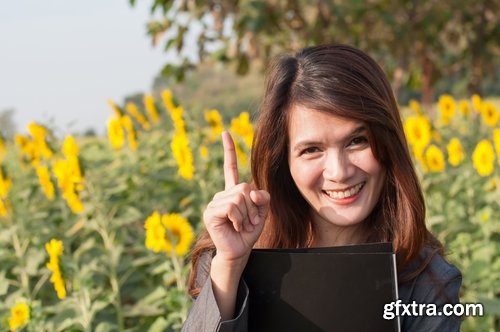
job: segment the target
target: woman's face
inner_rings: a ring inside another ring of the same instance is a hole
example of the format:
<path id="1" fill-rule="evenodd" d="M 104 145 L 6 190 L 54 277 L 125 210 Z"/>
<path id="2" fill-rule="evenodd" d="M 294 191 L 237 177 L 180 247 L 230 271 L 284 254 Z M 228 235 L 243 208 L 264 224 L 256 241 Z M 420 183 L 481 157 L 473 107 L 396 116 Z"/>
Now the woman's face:
<path id="1" fill-rule="evenodd" d="M 356 228 L 372 211 L 378 200 L 385 181 L 385 170 L 375 158 L 371 149 L 366 125 L 362 122 L 334 116 L 299 105 L 294 105 L 291 110 L 288 134 L 289 138 L 289 165 L 291 174 L 299 190 L 311 207 L 313 212 L 313 221 L 317 230 L 323 234 L 330 233 L 330 238 L 343 229 Z"/>

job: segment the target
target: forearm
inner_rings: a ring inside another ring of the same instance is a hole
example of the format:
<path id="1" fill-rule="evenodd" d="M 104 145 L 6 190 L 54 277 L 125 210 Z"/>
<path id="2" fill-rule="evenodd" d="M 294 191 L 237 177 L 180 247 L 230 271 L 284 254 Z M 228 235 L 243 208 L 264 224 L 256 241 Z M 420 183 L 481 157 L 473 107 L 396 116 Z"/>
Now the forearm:
<path id="1" fill-rule="evenodd" d="M 220 312 L 222 321 L 233 319 L 239 282 L 248 258 L 236 261 L 227 261 L 216 255 L 212 260 L 210 274 L 213 292 Z"/>

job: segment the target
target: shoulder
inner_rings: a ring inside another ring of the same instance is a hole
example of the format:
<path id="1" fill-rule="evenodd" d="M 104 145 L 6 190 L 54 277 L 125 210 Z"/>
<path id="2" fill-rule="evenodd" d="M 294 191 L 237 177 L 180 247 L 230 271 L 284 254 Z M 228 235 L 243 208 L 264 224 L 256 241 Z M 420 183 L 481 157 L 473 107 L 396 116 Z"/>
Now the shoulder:
<path id="1" fill-rule="evenodd" d="M 412 262 L 408 266 L 402 273 L 403 275 L 417 271 L 424 265 L 426 265 L 413 280 L 399 285 L 399 296 L 403 301 L 410 302 L 414 300 L 421 303 L 458 302 L 458 295 L 462 279 L 462 275 L 458 268 L 446 260 L 445 258 L 430 247 L 424 247 L 417 258 Z"/>

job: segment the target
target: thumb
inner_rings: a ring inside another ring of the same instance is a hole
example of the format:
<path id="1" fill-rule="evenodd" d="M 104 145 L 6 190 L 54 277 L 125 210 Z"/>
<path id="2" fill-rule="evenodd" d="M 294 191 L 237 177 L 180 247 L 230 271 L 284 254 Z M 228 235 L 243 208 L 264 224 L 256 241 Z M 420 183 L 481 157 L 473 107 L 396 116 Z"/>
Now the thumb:
<path id="1" fill-rule="evenodd" d="M 270 200 L 270 195 L 267 191 L 263 190 L 252 190 L 250 193 L 250 198 L 255 205 L 257 206 L 258 212 L 258 217 L 254 224 L 257 224 L 265 220 L 267 216 L 269 210 Z"/>

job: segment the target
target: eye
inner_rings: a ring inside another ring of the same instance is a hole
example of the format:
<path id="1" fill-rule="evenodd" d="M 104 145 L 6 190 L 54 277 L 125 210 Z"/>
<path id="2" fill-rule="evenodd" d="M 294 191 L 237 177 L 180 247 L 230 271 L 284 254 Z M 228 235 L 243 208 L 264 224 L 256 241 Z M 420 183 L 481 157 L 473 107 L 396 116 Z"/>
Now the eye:
<path id="1" fill-rule="evenodd" d="M 320 149 L 318 147 L 314 147 L 314 146 L 312 147 L 308 147 L 300 151 L 300 155 L 308 154 L 312 154 L 318 152 L 320 152 Z"/>
<path id="2" fill-rule="evenodd" d="M 367 137 L 363 136 L 358 136 L 360 137 L 356 137 L 350 141 L 349 146 L 362 146 L 367 144 L 368 142 L 368 141 Z"/>

